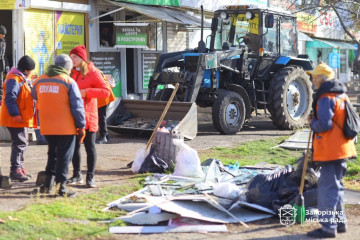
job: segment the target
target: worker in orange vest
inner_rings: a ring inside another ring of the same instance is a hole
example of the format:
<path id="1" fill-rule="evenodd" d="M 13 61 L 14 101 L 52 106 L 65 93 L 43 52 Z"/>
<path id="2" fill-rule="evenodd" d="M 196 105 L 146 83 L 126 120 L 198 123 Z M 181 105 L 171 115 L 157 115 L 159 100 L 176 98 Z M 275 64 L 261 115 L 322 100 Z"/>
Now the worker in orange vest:
<path id="1" fill-rule="evenodd" d="M 346 232 L 346 217 L 344 205 L 344 186 L 341 179 L 346 175 L 347 167 L 346 160 L 356 157 L 357 154 L 354 141 L 345 137 L 343 130 L 340 126 L 343 126 L 346 118 L 346 110 L 344 100 L 348 100 L 346 93 L 346 88 L 343 83 L 334 79 L 335 75 L 333 69 L 324 63 L 321 63 L 311 71 L 306 72 L 311 75 L 316 91 L 313 103 L 313 110 L 314 116 L 309 117 L 309 124 L 314 133 L 313 140 L 313 161 L 320 166 L 320 177 L 318 180 L 318 206 L 320 214 L 319 218 L 322 228 L 307 233 L 308 237 L 321 238 L 335 238 L 338 233 Z"/>
<path id="2" fill-rule="evenodd" d="M 46 180 L 44 185 L 40 187 L 40 193 L 50 193 L 55 179 L 58 186 L 57 191 L 57 195 L 62 196 L 72 196 L 74 193 L 67 190 L 66 186 L 67 182 L 68 166 L 72 159 L 74 152 L 76 141 L 76 135 L 82 138 L 79 140 L 82 141 L 85 136 L 85 114 L 84 105 L 81 94 L 76 82 L 69 76 L 73 66 L 71 58 L 68 55 L 62 54 L 55 58 L 54 65 L 50 65 L 45 73 L 34 81 L 34 86 L 31 93 L 33 97 L 37 100 L 39 111 L 39 118 L 41 123 L 40 130 L 42 135 L 44 135 L 48 143 L 48 159 L 46 169 Z"/>
<path id="3" fill-rule="evenodd" d="M 11 148 L 11 158 L 10 176 L 11 180 L 19 181 L 23 182 L 29 180 L 30 176 L 26 174 L 26 171 L 24 167 L 24 155 L 28 142 L 28 128 L 36 127 L 36 123 L 34 115 L 35 111 L 35 106 L 34 101 L 31 96 L 31 83 L 28 78 L 35 68 L 35 62 L 30 56 L 24 56 L 18 61 L 17 68 L 12 68 L 7 75 L 5 82 L 3 84 L 3 94 L 0 115 L 0 125 L 6 127 L 10 131 L 12 145 Z"/>

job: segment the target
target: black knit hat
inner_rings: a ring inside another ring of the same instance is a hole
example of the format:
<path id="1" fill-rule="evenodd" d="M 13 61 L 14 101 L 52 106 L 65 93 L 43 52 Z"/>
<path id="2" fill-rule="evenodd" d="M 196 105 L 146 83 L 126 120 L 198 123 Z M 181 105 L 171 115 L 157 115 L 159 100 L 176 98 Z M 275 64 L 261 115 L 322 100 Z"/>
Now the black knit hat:
<path id="1" fill-rule="evenodd" d="M 18 62 L 18 67 L 16 68 L 22 72 L 24 72 L 26 70 L 34 70 L 35 68 L 35 64 L 34 60 L 30 57 L 26 55 L 21 58 L 20 59 Z"/>
<path id="2" fill-rule="evenodd" d="M 5 27 L 2 25 L 0 25 L 0 34 L 6 35 L 7 31 Z"/>

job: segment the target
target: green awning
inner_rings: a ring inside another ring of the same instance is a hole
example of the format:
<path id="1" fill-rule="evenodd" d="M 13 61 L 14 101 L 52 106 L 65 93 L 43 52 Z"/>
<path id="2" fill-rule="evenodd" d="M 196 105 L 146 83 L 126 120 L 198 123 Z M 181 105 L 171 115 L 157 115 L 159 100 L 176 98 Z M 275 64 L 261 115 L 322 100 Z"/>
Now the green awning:
<path id="1" fill-rule="evenodd" d="M 112 0 L 107 0 L 107 2 L 111 3 L 120 7 L 122 7 L 141 14 L 153 19 L 157 19 L 160 21 L 164 21 L 173 23 L 186 25 L 193 26 L 201 26 L 201 19 L 186 13 L 185 11 L 169 8 L 162 6 L 153 6 L 134 4 L 123 2 L 116 1 Z M 204 27 L 211 27 L 211 23 L 204 21 Z"/>
<path id="2" fill-rule="evenodd" d="M 348 43 L 339 41 L 323 40 L 321 40 L 313 38 L 313 41 L 309 42 L 306 42 L 306 47 L 309 48 L 331 48 L 347 50 L 356 50 L 356 48 L 352 45 Z"/>

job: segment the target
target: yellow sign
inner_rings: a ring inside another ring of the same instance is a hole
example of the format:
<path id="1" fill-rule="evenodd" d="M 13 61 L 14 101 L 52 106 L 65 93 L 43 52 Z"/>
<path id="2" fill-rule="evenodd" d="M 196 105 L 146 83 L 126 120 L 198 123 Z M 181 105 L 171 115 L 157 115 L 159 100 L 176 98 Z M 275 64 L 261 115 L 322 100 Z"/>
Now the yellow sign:
<path id="1" fill-rule="evenodd" d="M 255 16 L 254 18 L 249 20 L 249 19 L 246 18 L 245 14 L 238 14 L 237 16 L 232 18 L 232 24 L 236 26 L 236 30 L 240 30 L 247 31 L 254 34 L 259 34 L 259 14 L 255 14 Z"/>
<path id="2" fill-rule="evenodd" d="M 36 67 L 34 71 L 36 75 L 40 76 L 44 73 L 49 65 L 53 64 L 54 42 L 54 30 L 53 32 L 54 15 L 52 11 L 40 10 L 29 10 L 24 12 L 25 36 L 25 54 L 33 58 L 36 64 Z"/>
<path id="3" fill-rule="evenodd" d="M 84 13 L 74 13 L 57 11 L 55 15 L 56 21 L 56 54 L 59 55 L 63 53 L 65 54 L 69 54 L 70 50 L 76 46 L 80 45 L 84 45 L 85 41 Z"/>
<path id="4" fill-rule="evenodd" d="M 1 0 L 0 3 L 0 10 L 10 10 L 23 8 L 27 8 L 29 6 L 30 0 Z"/>

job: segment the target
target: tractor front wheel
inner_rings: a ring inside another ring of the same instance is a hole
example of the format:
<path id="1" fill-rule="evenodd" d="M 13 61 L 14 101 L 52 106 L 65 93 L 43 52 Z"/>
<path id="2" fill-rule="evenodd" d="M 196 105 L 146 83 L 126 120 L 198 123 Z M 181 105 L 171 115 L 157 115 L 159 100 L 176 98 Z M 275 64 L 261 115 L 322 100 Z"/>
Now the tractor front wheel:
<path id="1" fill-rule="evenodd" d="M 238 93 L 224 90 L 220 90 L 216 99 L 214 102 L 212 109 L 212 114 L 213 124 L 216 130 L 218 130 L 222 134 L 229 135 L 233 135 L 239 132 L 244 122 L 246 111 L 244 101 L 242 97 Z"/>
<path id="2" fill-rule="evenodd" d="M 274 75 L 269 87 L 269 111 L 274 125 L 279 129 L 284 129 L 291 130 L 303 127 L 306 123 L 308 117 L 311 111 L 312 99 L 313 92 L 312 88 L 312 84 L 309 77 L 301 67 L 297 66 L 289 66 L 279 70 Z"/>

